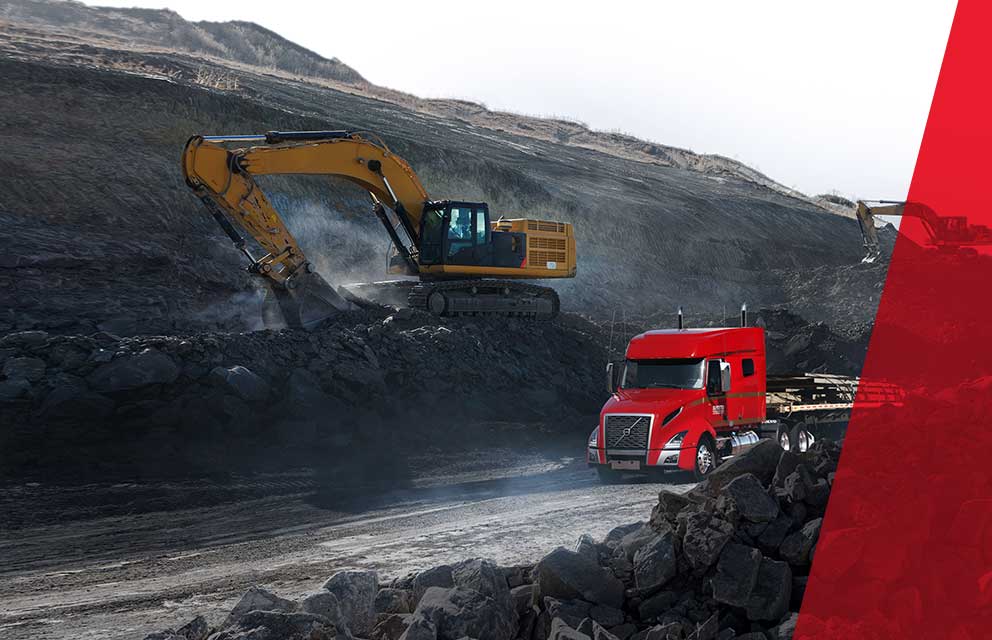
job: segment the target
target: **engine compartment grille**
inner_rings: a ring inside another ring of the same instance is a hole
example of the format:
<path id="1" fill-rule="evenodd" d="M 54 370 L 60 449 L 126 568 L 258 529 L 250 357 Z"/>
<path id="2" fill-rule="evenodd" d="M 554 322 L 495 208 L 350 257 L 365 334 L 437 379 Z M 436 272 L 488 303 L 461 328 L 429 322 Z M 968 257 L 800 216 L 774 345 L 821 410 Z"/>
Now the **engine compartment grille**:
<path id="1" fill-rule="evenodd" d="M 646 450 L 648 446 L 649 433 L 652 417 L 645 415 L 606 415 L 605 420 L 605 441 L 607 449 Z"/>

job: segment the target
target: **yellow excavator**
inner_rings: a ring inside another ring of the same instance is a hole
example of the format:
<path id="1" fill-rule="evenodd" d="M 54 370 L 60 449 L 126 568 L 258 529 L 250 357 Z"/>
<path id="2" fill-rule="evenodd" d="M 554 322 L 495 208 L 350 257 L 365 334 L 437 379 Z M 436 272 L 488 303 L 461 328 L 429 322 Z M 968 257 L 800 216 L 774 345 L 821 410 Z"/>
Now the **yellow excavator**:
<path id="1" fill-rule="evenodd" d="M 182 156 L 182 172 L 189 187 L 204 202 L 232 242 L 250 260 L 248 270 L 268 281 L 270 291 L 264 311 L 267 326 L 279 326 L 279 315 L 287 326 L 308 328 L 353 305 L 316 273 L 294 238 L 255 180 L 258 175 L 323 175 L 342 178 L 360 186 L 370 194 L 373 213 L 380 219 L 392 242 L 389 273 L 420 277 L 407 296 L 410 306 L 441 315 L 499 315 L 551 319 L 559 312 L 559 298 L 552 288 L 521 282 L 530 279 L 570 278 L 576 275 L 576 251 L 572 225 L 556 221 L 492 218 L 487 203 L 431 199 L 412 168 L 372 133 L 340 131 L 274 131 L 259 135 L 193 136 L 187 143 Z M 248 233 L 265 253 L 260 257 L 254 257 L 234 224 Z"/>

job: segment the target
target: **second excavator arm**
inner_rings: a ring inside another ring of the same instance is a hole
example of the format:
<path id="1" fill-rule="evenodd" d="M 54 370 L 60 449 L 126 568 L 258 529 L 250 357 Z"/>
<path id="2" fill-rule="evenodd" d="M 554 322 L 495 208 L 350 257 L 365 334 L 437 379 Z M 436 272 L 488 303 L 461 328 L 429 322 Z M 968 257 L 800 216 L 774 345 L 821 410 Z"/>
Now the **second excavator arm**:
<path id="1" fill-rule="evenodd" d="M 874 262 L 880 256 L 880 246 L 874 215 L 902 216 L 905 208 L 905 202 L 899 201 L 868 201 L 858 200 L 856 214 L 860 227 L 866 254 L 862 261 L 866 263 Z"/>

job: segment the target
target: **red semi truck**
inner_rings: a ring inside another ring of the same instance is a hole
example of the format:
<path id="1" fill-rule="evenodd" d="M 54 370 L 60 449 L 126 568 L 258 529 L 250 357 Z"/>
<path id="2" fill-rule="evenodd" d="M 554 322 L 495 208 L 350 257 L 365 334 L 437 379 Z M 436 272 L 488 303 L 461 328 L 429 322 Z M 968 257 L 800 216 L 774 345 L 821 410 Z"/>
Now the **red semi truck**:
<path id="1" fill-rule="evenodd" d="M 897 390 L 882 383 L 859 389 L 858 378 L 817 374 L 766 376 L 764 329 L 744 326 L 737 328 L 651 330 L 631 338 L 624 361 L 607 364 L 608 384 L 611 396 L 602 409 L 598 425 L 588 437 L 587 460 L 603 481 L 614 482 L 622 473 L 654 471 L 687 471 L 702 479 L 721 462 L 752 447 L 763 438 L 775 438 L 784 449 L 805 450 L 816 438 L 839 435 L 845 426 L 857 393 L 859 405 L 879 405 L 901 401 Z"/>

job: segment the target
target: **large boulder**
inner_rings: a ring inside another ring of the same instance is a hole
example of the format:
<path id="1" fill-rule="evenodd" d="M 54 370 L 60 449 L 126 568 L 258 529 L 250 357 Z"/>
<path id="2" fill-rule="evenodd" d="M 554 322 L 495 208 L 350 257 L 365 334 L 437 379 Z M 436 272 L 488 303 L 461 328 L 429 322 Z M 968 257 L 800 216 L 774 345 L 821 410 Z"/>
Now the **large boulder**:
<path id="1" fill-rule="evenodd" d="M 760 551 L 751 547 L 734 543 L 729 543 L 724 547 L 716 567 L 717 572 L 713 580 L 713 599 L 719 602 L 736 607 L 744 607 L 748 604 L 750 595 L 757 581 L 759 570 L 763 557 Z"/>
<path id="2" fill-rule="evenodd" d="M 321 590 L 316 592 L 306 595 L 300 603 L 300 608 L 303 612 L 321 616 L 329 620 L 336 628 L 340 640 L 352 638 L 349 624 L 342 612 L 340 602 L 335 594 L 325 590 Z"/>
<path id="3" fill-rule="evenodd" d="M 265 611 L 288 612 L 295 610 L 296 606 L 294 602 L 277 596 L 261 587 L 253 586 L 244 593 L 239 601 L 231 611 L 221 626 L 227 628 L 236 625 L 242 617 L 252 611 Z"/>
<path id="4" fill-rule="evenodd" d="M 318 615 L 306 613 L 291 613 L 253 610 L 245 614 L 233 625 L 210 637 L 212 640 L 335 640 L 338 632 L 330 621 Z"/>
<path id="5" fill-rule="evenodd" d="M 652 592 L 663 586 L 677 574 L 678 566 L 678 559 L 675 546 L 674 532 L 670 529 L 656 534 L 650 541 L 640 547 L 633 559 L 635 582 L 637 588 L 644 592 Z"/>
<path id="6" fill-rule="evenodd" d="M 31 384 L 26 379 L 13 379 L 9 380 L 0 381 L 0 402 L 12 402 L 18 400 L 27 396 L 31 388 Z"/>
<path id="7" fill-rule="evenodd" d="M 779 512 L 778 502 L 769 495 L 759 479 L 751 473 L 747 473 L 736 478 L 725 486 L 726 495 L 732 500 L 741 518 L 751 522 L 770 522 L 776 518 Z"/>
<path id="8" fill-rule="evenodd" d="M 369 640 L 399 640 L 415 620 L 413 614 L 380 614 L 377 619 L 377 623 L 370 634 Z M 436 636 L 436 629 L 432 631 Z"/>
<path id="9" fill-rule="evenodd" d="M 374 601 L 374 608 L 377 613 L 396 614 L 401 614 L 412 613 L 413 608 L 412 603 L 413 597 L 411 592 L 405 589 L 391 588 L 383 588 L 378 591 Z"/>
<path id="10" fill-rule="evenodd" d="M 213 384 L 239 397 L 246 402 L 262 402 L 268 397 L 270 390 L 268 383 L 246 367 L 239 365 L 226 368 L 219 366 L 211 370 L 210 377 Z"/>
<path id="11" fill-rule="evenodd" d="M 399 638 L 399 640 L 437 640 L 438 636 L 437 628 L 433 622 L 422 617 L 415 616 Z"/>
<path id="12" fill-rule="evenodd" d="M 135 389 L 155 384 L 171 384 L 179 377 L 180 369 L 170 357 L 154 349 L 148 348 L 136 354 L 120 356 L 96 368 L 88 377 L 89 384 L 96 392 L 117 392 Z"/>
<path id="13" fill-rule="evenodd" d="M 591 640 L 591 637 L 573 628 L 560 618 L 554 618 L 551 623 L 551 628 L 547 640 Z"/>
<path id="14" fill-rule="evenodd" d="M 41 408 L 41 415 L 50 419 L 77 419 L 81 414 L 93 419 L 105 418 L 114 412 L 115 403 L 106 396 L 90 391 L 81 385 L 62 385 L 56 387 L 46 396 Z"/>
<path id="15" fill-rule="evenodd" d="M 436 587 L 427 588 L 414 614 L 415 620 L 421 618 L 430 622 L 435 626 L 438 640 L 458 640 L 466 636 L 478 640 L 505 640 L 512 637 L 515 631 L 501 606 L 491 598 L 475 590 L 458 587 L 447 589 Z"/>
<path id="16" fill-rule="evenodd" d="M 476 559 L 471 559 L 452 566 L 452 577 L 456 587 L 474 590 L 492 599 L 502 616 L 506 619 L 509 626 L 515 630 L 518 618 L 516 609 L 504 574 L 496 564 L 488 560 Z"/>
<path id="17" fill-rule="evenodd" d="M 323 589 L 335 595 L 340 603 L 341 613 L 345 622 L 354 634 L 366 638 L 376 623 L 375 598 L 378 592 L 378 577 L 376 571 L 360 570 L 348 570 L 336 573 L 324 583 Z"/>
<path id="18" fill-rule="evenodd" d="M 543 602 L 545 611 L 549 617 L 548 622 L 555 618 L 559 618 L 563 620 L 570 626 L 576 629 L 582 620 L 591 616 L 592 604 L 583 600 L 560 600 L 550 597 L 544 597 Z"/>
<path id="19" fill-rule="evenodd" d="M 455 586 L 452 571 L 452 567 L 447 565 L 441 565 L 418 573 L 413 579 L 412 585 L 413 591 L 413 606 L 416 607 L 425 592 L 431 587 L 450 588 Z"/>
<path id="20" fill-rule="evenodd" d="M 594 619 L 587 619 L 582 621 L 576 630 L 592 640 L 619 640 L 616 636 L 609 631 Z"/>
<path id="21" fill-rule="evenodd" d="M 345 409 L 340 401 L 324 392 L 316 375 L 304 368 L 295 368 L 288 377 L 285 389 L 285 404 L 287 409 L 292 415 L 301 416 L 310 416 L 320 411 L 325 411 L 332 414 L 339 413 Z"/>
<path id="22" fill-rule="evenodd" d="M 511 601 L 509 588 L 503 573 L 497 565 L 489 560 L 477 559 L 471 559 L 458 563 L 452 567 L 452 580 L 456 586 L 469 589 L 473 589 L 481 593 L 509 606 Z"/>
<path id="23" fill-rule="evenodd" d="M 45 361 L 35 357 L 14 357 L 6 360 L 3 365 L 2 372 L 5 377 L 10 380 L 22 379 L 31 382 L 38 382 L 44 377 L 46 369 Z"/>
<path id="24" fill-rule="evenodd" d="M 561 599 L 582 599 L 589 602 L 608 605 L 620 609 L 623 603 L 623 584 L 609 572 L 587 558 L 562 547 L 558 547 L 539 561 L 534 570 L 535 581 L 539 598 L 549 596 Z"/>
<path id="25" fill-rule="evenodd" d="M 792 571 L 786 562 L 777 561 L 764 557 L 761 562 L 755 586 L 750 595 L 746 608 L 746 614 L 749 619 L 755 621 L 777 621 L 787 612 L 791 594 L 792 582 Z"/>
<path id="26" fill-rule="evenodd" d="M 682 546 L 684 555 L 694 569 L 699 570 L 704 570 L 715 563 L 725 545 L 730 539 L 735 531 L 733 525 L 705 511 L 691 514 L 686 520 L 686 527 Z"/>
<path id="27" fill-rule="evenodd" d="M 535 585 L 531 584 L 523 584 L 510 590 L 511 599 L 514 609 L 518 615 L 523 615 L 534 603 L 534 596 L 536 589 Z"/>
<path id="28" fill-rule="evenodd" d="M 643 546 L 654 539 L 658 533 L 650 526 L 646 524 L 628 533 L 621 538 L 617 546 L 622 552 L 627 559 L 632 561 L 635 555 L 640 549 Z"/>
<path id="29" fill-rule="evenodd" d="M 777 549 L 785 539 L 794 523 L 793 518 L 784 514 L 780 514 L 777 518 L 767 525 L 760 534 L 757 539 L 758 544 L 763 548 L 770 551 Z"/>
<path id="30" fill-rule="evenodd" d="M 820 517 L 807 523 L 799 530 L 790 535 L 782 542 L 779 553 L 782 558 L 794 566 L 802 566 L 810 563 L 810 551 L 817 542 L 822 522 Z"/>
<path id="31" fill-rule="evenodd" d="M 773 477 L 782 452 L 781 447 L 775 442 L 771 440 L 763 440 L 742 455 L 733 457 L 719 466 L 701 483 L 690 492 L 690 497 L 695 496 L 702 498 L 719 496 L 725 486 L 741 475 L 749 473 L 757 477 L 762 485 L 767 486 L 771 483 Z"/>

